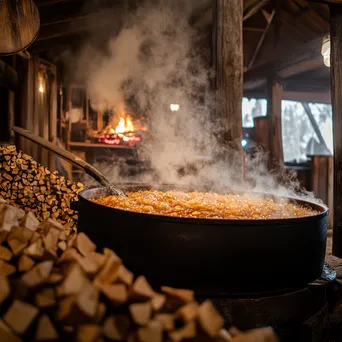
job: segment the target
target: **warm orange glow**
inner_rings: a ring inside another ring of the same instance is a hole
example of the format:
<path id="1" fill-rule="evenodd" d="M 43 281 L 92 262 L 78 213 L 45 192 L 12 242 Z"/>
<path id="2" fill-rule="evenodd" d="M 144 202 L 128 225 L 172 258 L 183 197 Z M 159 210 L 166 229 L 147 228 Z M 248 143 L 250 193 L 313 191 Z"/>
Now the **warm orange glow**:
<path id="1" fill-rule="evenodd" d="M 139 120 L 133 125 L 132 117 L 128 115 L 122 102 L 117 107 L 115 111 L 116 115 L 112 120 L 110 125 L 109 125 L 102 131 L 98 137 L 98 141 L 102 143 L 114 145 L 128 145 L 132 146 L 136 144 L 141 141 L 141 137 L 135 134 L 135 130 L 140 128 L 139 125 Z"/>
<path id="2" fill-rule="evenodd" d="M 126 116 L 127 117 L 120 117 L 119 123 L 117 125 L 115 129 L 115 133 L 116 133 L 133 132 L 134 130 L 134 126 L 132 121 L 130 117 Z"/>
<path id="3" fill-rule="evenodd" d="M 119 118 L 119 122 L 117 124 L 114 120 L 112 127 L 115 127 L 115 133 L 117 134 L 129 132 L 133 132 L 135 130 L 133 124 L 132 119 L 127 113 L 125 108 L 124 101 L 121 101 L 116 107 L 116 112 Z"/>

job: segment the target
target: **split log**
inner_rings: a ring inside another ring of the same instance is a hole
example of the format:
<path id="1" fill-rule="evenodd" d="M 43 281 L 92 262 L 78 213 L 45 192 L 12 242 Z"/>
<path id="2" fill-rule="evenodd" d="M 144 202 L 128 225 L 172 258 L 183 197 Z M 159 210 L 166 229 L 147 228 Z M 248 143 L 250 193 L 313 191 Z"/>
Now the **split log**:
<path id="1" fill-rule="evenodd" d="M 161 324 L 157 321 L 151 321 L 146 327 L 142 327 L 137 330 L 137 336 L 139 341 L 144 342 L 162 342 L 163 340 L 163 330 Z"/>
<path id="2" fill-rule="evenodd" d="M 198 310 L 198 318 L 200 325 L 205 332 L 211 337 L 217 336 L 222 328 L 223 328 L 224 320 L 220 314 L 219 316 L 219 314 L 212 303 L 212 302 L 207 300 L 201 304 Z"/>
<path id="3" fill-rule="evenodd" d="M 101 292 L 110 300 L 112 304 L 116 305 L 120 305 L 127 302 L 128 298 L 128 292 L 126 286 L 122 284 L 101 284 L 100 287 Z"/>
<path id="4" fill-rule="evenodd" d="M 35 339 L 36 337 L 36 341 L 53 341 L 58 339 L 58 334 L 56 330 L 51 321 L 47 315 L 44 315 L 39 318 Z"/>
<path id="5" fill-rule="evenodd" d="M 37 316 L 40 311 L 35 307 L 30 304 L 23 302 L 19 300 L 15 300 L 9 309 L 4 316 L 4 320 L 9 327 L 15 332 L 20 335 L 26 332 Z"/>
<path id="6" fill-rule="evenodd" d="M 155 293 L 150 285 L 144 276 L 139 276 L 135 281 L 132 286 L 130 292 L 130 296 L 134 298 L 143 299 L 150 299 L 154 297 Z"/>
<path id="7" fill-rule="evenodd" d="M 183 327 L 177 330 L 175 330 L 169 333 L 169 335 L 172 341 L 182 341 L 187 339 L 191 339 L 195 337 L 197 333 L 196 324 L 194 321 L 190 321 Z"/>
<path id="8" fill-rule="evenodd" d="M 132 304 L 129 306 L 129 310 L 133 320 L 137 325 L 146 325 L 149 321 L 152 313 L 152 309 L 150 303 L 146 302 L 148 303 L 138 303 Z"/>
<path id="9" fill-rule="evenodd" d="M 165 286 L 162 286 L 161 289 L 162 292 L 170 296 L 175 297 L 187 303 L 187 302 L 191 302 L 194 301 L 194 291 L 186 289 L 177 289 Z"/>
<path id="10" fill-rule="evenodd" d="M 6 277 L 1 274 L 0 275 L 0 305 L 4 302 L 9 295 L 10 293 L 10 286 L 8 281 Z"/>

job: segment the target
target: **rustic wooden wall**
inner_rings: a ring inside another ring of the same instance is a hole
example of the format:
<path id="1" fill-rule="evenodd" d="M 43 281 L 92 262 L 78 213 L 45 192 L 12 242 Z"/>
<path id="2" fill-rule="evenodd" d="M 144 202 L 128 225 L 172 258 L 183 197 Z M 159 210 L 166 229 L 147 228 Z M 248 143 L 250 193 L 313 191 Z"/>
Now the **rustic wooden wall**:
<path id="1" fill-rule="evenodd" d="M 20 68 L 21 74 L 25 75 L 22 79 L 23 84 L 17 95 L 18 101 L 16 101 L 17 111 L 16 120 L 16 124 L 50 141 L 55 141 L 57 134 L 57 91 L 56 68 L 55 66 L 34 56 L 33 58 L 23 62 Z M 20 149 L 33 156 L 38 161 L 44 165 L 54 169 L 54 156 L 47 151 L 26 139 L 20 138 L 17 142 Z M 39 91 L 42 86 L 43 92 Z"/>

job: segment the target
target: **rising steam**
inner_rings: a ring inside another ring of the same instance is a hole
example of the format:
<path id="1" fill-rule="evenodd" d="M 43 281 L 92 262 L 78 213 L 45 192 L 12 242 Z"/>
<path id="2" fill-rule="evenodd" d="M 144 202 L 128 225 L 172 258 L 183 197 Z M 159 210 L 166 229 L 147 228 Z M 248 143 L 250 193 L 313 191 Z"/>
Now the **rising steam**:
<path id="1" fill-rule="evenodd" d="M 140 157 L 151 162 L 152 172 L 133 179 L 139 182 L 168 183 L 189 185 L 194 184 L 207 184 L 214 189 L 227 187 L 235 191 L 254 190 L 282 195 L 291 195 L 298 194 L 298 181 L 286 175 L 286 185 L 279 185 L 276 178 L 267 171 L 264 153 L 258 153 L 251 159 L 245 160 L 249 168 L 245 178 L 241 177 L 241 167 L 235 158 L 236 154 L 229 148 L 222 150 L 214 137 L 219 128 L 212 124 L 211 109 L 215 107 L 210 99 L 208 77 L 210 70 L 196 47 L 201 36 L 188 24 L 189 10 L 184 6 L 184 2 L 168 1 L 161 4 L 143 7 L 134 12 L 128 13 L 123 20 L 123 26 L 117 35 L 109 39 L 106 52 L 102 52 L 89 44 L 83 48 L 78 60 L 80 68 L 75 72 L 84 74 L 93 103 L 105 103 L 110 107 L 120 106 L 123 97 L 134 97 L 140 110 L 148 116 L 152 140 L 144 144 L 139 151 Z M 130 182 L 129 178 L 122 179 L 117 166 L 96 165 L 114 182 Z M 198 165 L 199 157 L 211 157 L 214 161 L 202 163 L 200 167 L 187 173 L 186 165 L 194 163 Z M 179 111 L 169 111 L 172 103 L 181 105 Z M 310 193 L 304 192 L 306 196 L 313 197 Z M 184 173 L 179 172 L 183 167 Z"/>

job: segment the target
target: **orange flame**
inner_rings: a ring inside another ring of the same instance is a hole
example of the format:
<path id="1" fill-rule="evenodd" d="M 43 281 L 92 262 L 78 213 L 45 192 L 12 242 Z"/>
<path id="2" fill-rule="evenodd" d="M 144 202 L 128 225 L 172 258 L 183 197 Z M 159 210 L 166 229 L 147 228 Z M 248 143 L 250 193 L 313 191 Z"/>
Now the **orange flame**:
<path id="1" fill-rule="evenodd" d="M 115 133 L 119 133 L 132 132 L 134 131 L 134 126 L 132 121 L 130 117 L 126 116 L 128 117 L 120 117 L 119 123 L 117 125 L 115 129 Z"/>

